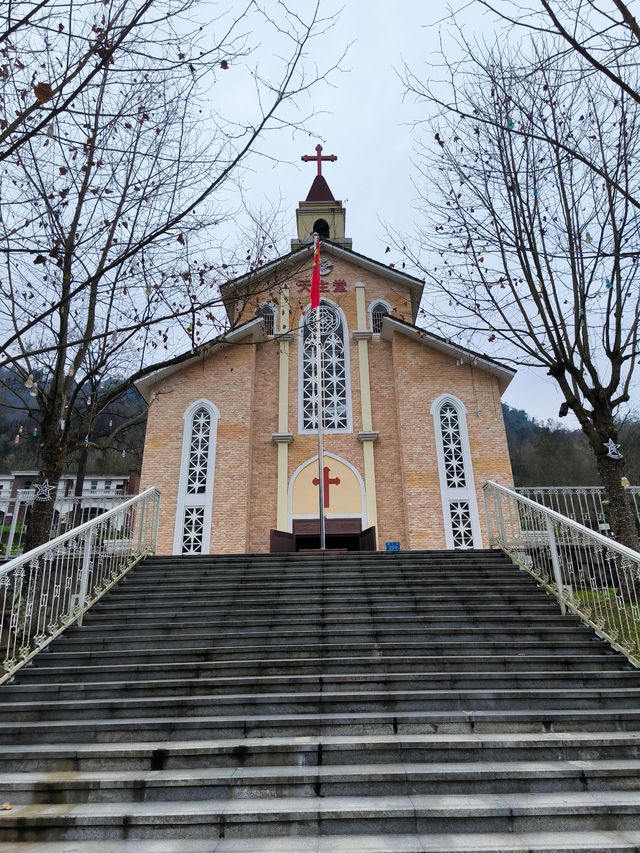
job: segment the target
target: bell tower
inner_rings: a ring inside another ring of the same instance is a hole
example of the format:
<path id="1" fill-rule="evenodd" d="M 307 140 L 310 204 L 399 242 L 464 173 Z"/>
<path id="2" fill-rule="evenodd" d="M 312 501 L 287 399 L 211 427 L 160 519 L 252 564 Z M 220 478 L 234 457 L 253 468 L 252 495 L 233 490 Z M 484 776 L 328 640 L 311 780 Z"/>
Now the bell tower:
<path id="1" fill-rule="evenodd" d="M 296 211 L 297 238 L 291 241 L 292 251 L 311 243 L 314 232 L 322 239 L 328 239 L 346 249 L 352 249 L 352 240 L 345 237 L 345 224 L 346 212 L 341 201 L 335 200 L 325 178 L 322 174 L 322 162 L 333 162 L 337 160 L 337 155 L 322 155 L 322 146 L 318 143 L 315 155 L 302 155 L 301 160 L 306 162 L 315 161 L 317 165 L 317 172 L 305 201 L 301 201 Z"/>

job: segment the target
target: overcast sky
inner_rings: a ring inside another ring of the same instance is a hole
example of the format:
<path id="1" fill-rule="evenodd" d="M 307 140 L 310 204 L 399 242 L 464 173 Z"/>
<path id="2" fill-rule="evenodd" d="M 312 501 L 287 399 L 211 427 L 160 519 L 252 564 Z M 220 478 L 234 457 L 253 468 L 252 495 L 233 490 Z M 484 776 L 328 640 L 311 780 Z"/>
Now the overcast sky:
<path id="1" fill-rule="evenodd" d="M 455 49 L 438 22 L 443 15 L 443 4 L 418 2 L 411 0 L 382 0 L 366 4 L 352 2 L 342 7 L 333 0 L 322 0 L 323 15 L 335 12 L 339 17 L 331 32 L 317 41 L 313 58 L 319 65 L 330 64 L 350 45 L 341 73 L 332 74 L 329 85 L 316 85 L 311 99 L 301 101 L 301 107 L 315 110 L 310 134 L 283 132 L 261 143 L 261 150 L 275 159 L 255 158 L 251 161 L 253 171 L 246 176 L 245 189 L 252 204 L 263 205 L 281 197 L 291 238 L 295 235 L 295 207 L 305 197 L 315 173 L 315 164 L 300 162 L 301 154 L 313 154 L 316 143 L 324 144 L 324 154 L 337 154 L 338 162 L 326 164 L 323 171 L 335 197 L 345 202 L 347 213 L 347 236 L 352 237 L 354 249 L 384 263 L 395 257 L 383 252 L 388 243 L 384 223 L 410 237 L 418 218 L 412 159 L 422 132 L 414 123 L 426 117 L 425 107 L 410 97 L 405 98 L 399 74 L 404 62 L 427 79 L 438 79 L 442 36 L 447 50 Z M 556 417 L 562 399 L 548 376 L 522 368 L 504 397 L 506 403 L 521 408 L 540 419 Z M 470 35 L 480 35 L 492 42 L 496 33 L 493 23 L 472 4 L 458 16 Z M 309 7 L 307 0 L 295 3 L 297 12 Z M 578 426 L 567 417 L 562 424 Z"/>

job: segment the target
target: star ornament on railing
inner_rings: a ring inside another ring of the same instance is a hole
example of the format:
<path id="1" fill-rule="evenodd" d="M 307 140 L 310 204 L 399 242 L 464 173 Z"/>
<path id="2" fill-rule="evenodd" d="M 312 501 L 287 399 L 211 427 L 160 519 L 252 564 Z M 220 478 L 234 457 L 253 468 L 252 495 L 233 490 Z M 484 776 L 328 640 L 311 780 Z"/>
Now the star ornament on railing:
<path id="1" fill-rule="evenodd" d="M 623 459 L 623 455 L 620 450 L 620 445 L 615 443 L 611 437 L 604 445 L 607 449 L 607 456 L 612 459 L 617 460 Z"/>
<path id="2" fill-rule="evenodd" d="M 56 486 L 50 485 L 47 478 L 43 483 L 34 485 L 34 501 L 47 501 L 52 500 L 52 493 L 56 491 Z"/>

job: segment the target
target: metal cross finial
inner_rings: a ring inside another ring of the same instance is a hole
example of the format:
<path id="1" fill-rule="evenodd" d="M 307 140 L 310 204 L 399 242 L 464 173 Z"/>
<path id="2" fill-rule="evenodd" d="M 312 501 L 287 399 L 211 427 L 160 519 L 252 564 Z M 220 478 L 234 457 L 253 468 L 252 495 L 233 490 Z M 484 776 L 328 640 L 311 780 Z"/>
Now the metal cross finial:
<path id="1" fill-rule="evenodd" d="M 319 144 L 315 147 L 316 155 L 302 155 L 301 160 L 305 162 L 316 161 L 317 163 L 317 175 L 322 176 L 322 161 L 328 161 L 333 162 L 338 159 L 336 155 L 322 155 L 323 147 Z"/>

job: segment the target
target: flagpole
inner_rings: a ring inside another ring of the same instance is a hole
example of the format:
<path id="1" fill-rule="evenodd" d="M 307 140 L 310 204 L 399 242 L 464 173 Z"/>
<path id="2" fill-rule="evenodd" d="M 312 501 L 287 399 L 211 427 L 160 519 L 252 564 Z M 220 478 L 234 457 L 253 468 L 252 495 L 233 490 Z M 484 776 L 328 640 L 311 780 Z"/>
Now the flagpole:
<path id="1" fill-rule="evenodd" d="M 319 514 L 320 549 L 325 551 L 326 545 L 325 516 L 324 509 L 324 436 L 323 399 L 322 352 L 319 292 L 314 296 L 317 300 L 316 310 L 315 335 L 316 377 L 316 404 L 318 451 Z M 319 236 L 314 233 L 314 278 L 319 279 Z M 320 282 L 316 281 L 316 285 L 318 288 Z"/>

